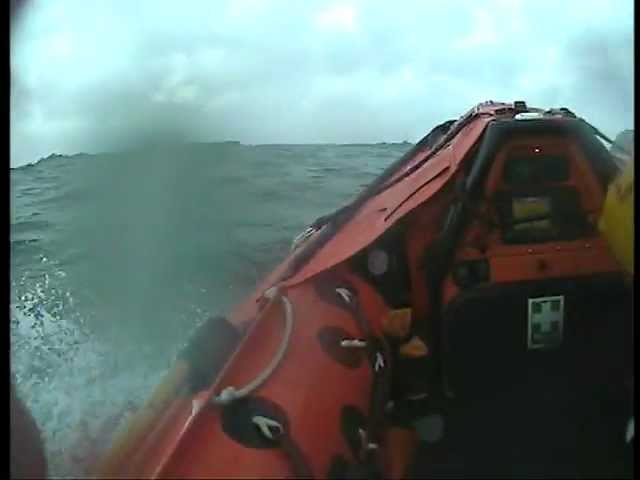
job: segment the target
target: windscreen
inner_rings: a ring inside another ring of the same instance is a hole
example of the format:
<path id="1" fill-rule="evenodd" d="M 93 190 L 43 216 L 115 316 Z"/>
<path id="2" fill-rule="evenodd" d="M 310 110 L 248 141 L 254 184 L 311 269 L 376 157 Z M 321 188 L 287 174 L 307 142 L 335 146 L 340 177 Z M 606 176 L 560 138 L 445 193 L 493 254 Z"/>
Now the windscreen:
<path id="1" fill-rule="evenodd" d="M 566 182 L 569 177 L 569 164 L 566 157 L 559 155 L 549 155 L 541 153 L 535 153 L 534 149 L 534 153 L 530 154 L 514 156 L 508 159 L 505 165 L 504 175 L 504 179 L 507 184 L 514 185 L 519 185 Z"/>

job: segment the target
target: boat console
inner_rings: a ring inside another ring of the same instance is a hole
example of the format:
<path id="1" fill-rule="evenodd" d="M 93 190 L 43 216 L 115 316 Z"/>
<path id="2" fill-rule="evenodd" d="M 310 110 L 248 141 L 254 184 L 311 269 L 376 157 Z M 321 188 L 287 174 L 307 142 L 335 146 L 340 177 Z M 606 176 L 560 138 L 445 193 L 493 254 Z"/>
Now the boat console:
<path id="1" fill-rule="evenodd" d="M 579 128 L 579 121 L 519 120 L 509 119 L 490 124 L 479 146 L 471 149 L 456 182 L 403 219 L 378 240 L 353 258 L 350 266 L 378 290 L 392 309 L 412 309 L 412 327 L 404 339 L 389 339 L 396 349 L 392 399 L 406 410 L 398 416 L 415 420 L 436 412 L 448 421 L 448 428 L 439 446 L 427 445 L 429 462 L 417 462 L 413 472 L 420 476 L 444 474 L 516 474 L 535 471 L 564 473 L 611 472 L 620 467 L 624 427 L 631 411 L 629 381 L 632 376 L 632 303 L 626 277 L 597 228 L 611 171 L 604 147 Z M 397 348 L 415 334 L 428 346 L 429 355 L 421 359 L 403 359 Z M 564 448 L 563 466 L 552 453 Z M 537 466 L 525 452 L 539 452 Z M 467 451 L 464 458 L 452 459 L 452 452 Z M 513 450 L 499 457 L 499 448 Z M 419 401 L 402 403 L 412 395 Z"/>
<path id="2" fill-rule="evenodd" d="M 414 281 L 412 298 L 428 298 L 424 316 L 414 320 L 428 323 L 424 328 L 437 356 L 439 376 L 429 373 L 428 397 L 419 412 L 436 411 L 451 423 L 439 447 L 428 446 L 430 463 L 416 463 L 416 475 L 460 474 L 483 475 L 532 473 L 583 474 L 621 472 L 624 428 L 632 409 L 629 385 L 632 376 L 632 297 L 623 272 L 597 228 L 608 179 L 602 164 L 603 152 L 592 144 L 586 147 L 574 133 L 535 125 L 529 131 L 518 124 L 512 132 L 506 122 L 501 125 L 503 135 L 485 138 L 493 144 L 473 161 L 486 162 L 479 174 L 478 164 L 471 167 L 468 175 L 477 174 L 475 185 L 463 178 L 463 200 L 451 202 L 443 229 L 434 240 L 410 225 L 406 245 L 423 244 L 422 256 L 409 253 L 413 260 Z M 419 263 L 420 258 L 444 260 L 440 271 L 430 271 Z M 452 452 L 467 452 L 465 458 L 452 459 Z M 537 461 L 527 453 L 536 451 Z M 504 456 L 495 455 L 504 448 Z"/>

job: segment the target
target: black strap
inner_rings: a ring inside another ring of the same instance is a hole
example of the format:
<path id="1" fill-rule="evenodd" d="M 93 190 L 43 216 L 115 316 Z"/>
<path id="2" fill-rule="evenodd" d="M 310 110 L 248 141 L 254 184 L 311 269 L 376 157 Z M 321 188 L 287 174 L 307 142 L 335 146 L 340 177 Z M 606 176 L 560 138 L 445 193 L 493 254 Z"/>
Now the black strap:
<path id="1" fill-rule="evenodd" d="M 291 462 L 293 471 L 295 478 L 314 479 L 312 470 L 304 454 L 298 444 L 291 435 L 287 427 L 281 424 L 272 418 L 267 417 L 262 419 L 275 423 L 266 427 L 267 431 L 259 429 L 265 438 L 279 446 L 282 450 L 289 458 Z"/>
<path id="2" fill-rule="evenodd" d="M 382 433 L 385 409 L 389 398 L 390 382 L 390 367 L 389 363 L 391 359 L 390 349 L 384 338 L 377 337 L 371 328 L 371 324 L 360 307 L 355 288 L 345 280 L 320 282 L 316 285 L 318 293 L 326 300 L 347 310 L 355 319 L 366 343 L 366 350 L 373 373 L 373 380 L 370 393 L 370 406 L 365 429 L 355 433 L 360 434 L 360 452 L 354 452 L 360 465 L 356 469 L 361 472 L 372 472 L 365 478 L 378 478 L 382 470 L 379 459 L 379 446 L 382 440 Z"/>
<path id="3" fill-rule="evenodd" d="M 367 428 L 363 442 L 360 461 L 363 467 L 362 471 L 367 472 L 366 478 L 377 478 L 381 476 L 382 467 L 380 463 L 379 447 L 382 441 L 382 434 L 385 408 L 388 401 L 391 380 L 390 375 L 391 371 L 389 363 L 391 358 L 389 346 L 384 339 L 376 337 L 371 330 L 369 323 L 360 309 L 356 308 L 355 315 L 366 337 L 368 353 L 374 377 L 370 395 L 370 404 Z"/>
<path id="4" fill-rule="evenodd" d="M 287 455 L 291 461 L 292 465 L 292 470 L 296 478 L 314 479 L 313 474 L 310 466 L 304 454 L 297 443 L 290 435 L 289 433 L 286 433 L 280 437 L 279 443 L 282 449 Z"/>
<path id="5" fill-rule="evenodd" d="M 188 380 L 191 392 L 195 393 L 205 389 L 211 384 L 240 341 L 241 337 L 240 331 L 224 317 L 209 317 L 205 322 L 198 326 L 192 334 L 188 342 L 183 348 L 179 355 L 182 359 L 186 361 L 190 368 Z"/>

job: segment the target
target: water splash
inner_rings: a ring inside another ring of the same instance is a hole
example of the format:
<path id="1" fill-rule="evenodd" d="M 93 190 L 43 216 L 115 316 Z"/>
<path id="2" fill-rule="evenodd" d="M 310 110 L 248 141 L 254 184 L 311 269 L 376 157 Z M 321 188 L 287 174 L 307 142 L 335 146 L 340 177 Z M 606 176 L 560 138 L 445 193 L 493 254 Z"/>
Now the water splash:
<path id="1" fill-rule="evenodd" d="M 141 403 L 164 373 L 164 367 L 145 360 L 150 353 L 145 346 L 137 347 L 134 351 L 118 346 L 101 343 L 85 328 L 83 319 L 79 318 L 72 293 L 55 288 L 49 275 L 45 274 L 39 282 L 34 283 L 11 304 L 11 348 L 12 368 L 18 392 L 33 415 L 42 432 L 49 464 L 50 476 L 58 478 L 84 476 L 87 467 L 109 444 L 111 436 L 137 405 Z M 28 284 L 23 280 L 18 285 Z"/>

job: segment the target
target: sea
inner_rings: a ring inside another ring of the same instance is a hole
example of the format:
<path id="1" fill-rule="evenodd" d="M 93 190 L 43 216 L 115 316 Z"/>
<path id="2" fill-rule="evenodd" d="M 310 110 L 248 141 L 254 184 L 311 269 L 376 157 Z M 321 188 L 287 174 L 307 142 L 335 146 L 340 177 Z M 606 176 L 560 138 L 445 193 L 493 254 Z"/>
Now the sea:
<path id="1" fill-rule="evenodd" d="M 252 291 L 256 283 L 285 257 L 295 236 L 318 217 L 330 213 L 352 199 L 384 169 L 411 147 L 409 143 L 328 145 L 245 145 L 235 142 L 151 146 L 129 151 L 94 154 L 53 155 L 10 170 L 11 315 L 10 320 L 11 368 L 18 394 L 32 413 L 41 430 L 47 454 L 50 476 L 58 478 L 83 476 L 89 454 L 107 446 L 116 423 L 126 421 L 126 414 L 141 404 L 175 361 L 176 354 L 196 326 L 212 315 L 223 315 Z"/>

